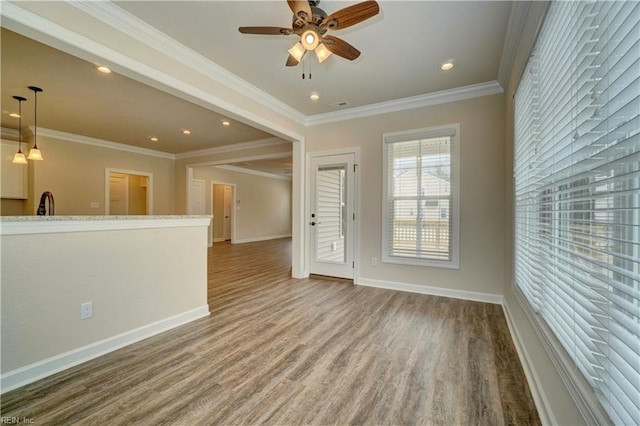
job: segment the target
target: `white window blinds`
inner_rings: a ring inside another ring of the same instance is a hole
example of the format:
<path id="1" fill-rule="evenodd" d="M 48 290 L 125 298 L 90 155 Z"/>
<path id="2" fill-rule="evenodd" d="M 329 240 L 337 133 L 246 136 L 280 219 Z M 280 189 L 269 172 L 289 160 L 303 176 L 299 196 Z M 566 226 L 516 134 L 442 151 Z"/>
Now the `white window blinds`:
<path id="1" fill-rule="evenodd" d="M 552 3 L 515 96 L 515 281 L 535 310 L 545 321 L 590 384 L 612 421 L 617 424 L 640 424 L 640 91 L 640 2 L 585 1 Z"/>
<path id="2" fill-rule="evenodd" d="M 457 237 L 458 233 L 457 138 L 457 126 L 444 128 L 428 129 L 396 134 L 386 134 L 384 138 L 384 182 L 383 261 L 393 263 L 399 263 L 456 268 L 458 264 Z"/>

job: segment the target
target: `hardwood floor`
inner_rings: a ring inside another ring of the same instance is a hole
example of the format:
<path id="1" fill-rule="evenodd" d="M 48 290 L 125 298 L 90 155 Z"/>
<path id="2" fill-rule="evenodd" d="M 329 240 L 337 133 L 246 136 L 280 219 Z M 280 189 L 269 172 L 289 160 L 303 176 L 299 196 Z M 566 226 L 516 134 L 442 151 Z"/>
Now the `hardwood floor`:
<path id="1" fill-rule="evenodd" d="M 286 425 L 310 424 L 417 425 L 535 425 L 540 423 L 500 306 L 364 287 L 325 279 L 290 279 L 290 240 L 277 240 L 236 245 L 221 242 L 209 251 L 209 300 L 211 316 L 158 335 L 1 396 L 1 416 L 25 417 L 40 425 L 75 424 L 108 425 L 213 424 L 263 424 Z"/>

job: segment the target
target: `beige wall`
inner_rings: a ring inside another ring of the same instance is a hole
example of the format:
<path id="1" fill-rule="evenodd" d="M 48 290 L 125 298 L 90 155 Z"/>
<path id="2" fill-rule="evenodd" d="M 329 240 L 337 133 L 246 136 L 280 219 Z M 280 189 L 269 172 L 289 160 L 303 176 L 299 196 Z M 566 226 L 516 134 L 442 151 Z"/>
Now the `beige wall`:
<path id="1" fill-rule="evenodd" d="M 205 180 L 205 214 L 212 214 L 211 207 L 211 188 L 213 183 L 235 184 L 237 208 L 235 212 L 236 218 L 236 233 L 233 238 L 234 242 L 239 242 L 276 237 L 280 237 L 291 234 L 292 213 L 291 208 L 291 180 L 271 178 L 245 173 L 211 167 L 194 168 L 194 178 Z M 221 227 L 219 218 L 217 213 L 213 225 Z"/>
<path id="2" fill-rule="evenodd" d="M 109 168 L 153 174 L 153 215 L 174 214 L 174 160 L 112 149 L 46 137 L 38 135 L 38 144 L 45 159 L 40 162 L 32 162 L 31 167 L 29 200 L 26 215 L 35 215 L 42 192 L 50 191 L 55 199 L 55 215 L 103 215 L 105 211 L 105 169 Z M 91 202 L 99 202 L 100 208 L 90 208 Z"/>
<path id="3" fill-rule="evenodd" d="M 5 216 L 15 216 L 26 215 L 26 210 L 27 202 L 26 200 L 4 199 L 0 199 L 0 215 Z"/>
<path id="4" fill-rule="evenodd" d="M 360 147 L 361 157 L 359 161 L 360 196 L 358 212 L 359 221 L 359 269 L 361 278 L 427 286 L 497 295 L 502 294 L 504 262 L 504 158 L 503 154 L 504 138 L 503 122 L 504 114 L 504 101 L 501 94 L 475 99 L 313 127 L 307 135 L 307 152 L 313 152 L 351 147 Z M 371 265 L 371 257 L 381 258 L 382 196 L 382 133 L 445 125 L 460 122 L 461 236 L 460 270 L 452 270 L 380 263 L 376 266 Z"/>
<path id="5" fill-rule="evenodd" d="M 277 143 L 262 147 L 230 151 L 187 158 L 180 158 L 175 161 L 175 208 L 176 214 L 186 214 L 186 181 L 188 168 L 200 167 L 217 164 L 218 165 L 230 162 L 245 161 L 272 156 L 290 156 L 292 152 L 292 144 L 283 140 L 282 143 Z"/>
<path id="6" fill-rule="evenodd" d="M 2 374 L 126 332 L 199 308 L 206 307 L 207 269 L 206 226 L 191 227 L 79 232 L 2 236 L 2 346 Z M 94 317 L 84 320 L 80 320 L 80 304 L 93 301 Z"/>

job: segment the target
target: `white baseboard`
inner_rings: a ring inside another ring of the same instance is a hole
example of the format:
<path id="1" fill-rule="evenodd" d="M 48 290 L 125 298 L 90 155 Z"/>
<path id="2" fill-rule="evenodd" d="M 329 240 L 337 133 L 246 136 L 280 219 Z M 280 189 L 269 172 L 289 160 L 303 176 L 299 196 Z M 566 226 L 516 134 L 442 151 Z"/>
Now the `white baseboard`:
<path id="1" fill-rule="evenodd" d="M 554 425 L 558 424 L 552 413 L 548 408 L 550 405 L 546 396 L 540 384 L 540 380 L 536 372 L 523 340 L 517 327 L 507 304 L 502 304 L 508 327 L 526 377 L 538 414 L 543 425 Z"/>
<path id="2" fill-rule="evenodd" d="M 232 244 L 237 244 L 253 242 L 271 240 L 276 239 L 287 238 L 291 238 L 292 234 L 283 234 L 279 235 L 267 236 L 250 238 L 240 239 L 236 239 L 232 240 Z"/>
<path id="3" fill-rule="evenodd" d="M 499 294 L 492 294 L 466 291 L 413 284 L 378 280 L 366 278 L 358 277 L 353 282 L 358 285 L 381 288 L 407 292 L 423 294 L 475 301 L 494 304 L 503 304 L 503 296 Z"/>
<path id="4" fill-rule="evenodd" d="M 0 378 L 1 394 L 67 369 L 121 348 L 192 321 L 209 315 L 209 305 L 205 305 L 155 322 L 99 341 L 28 365 L 2 374 Z"/>

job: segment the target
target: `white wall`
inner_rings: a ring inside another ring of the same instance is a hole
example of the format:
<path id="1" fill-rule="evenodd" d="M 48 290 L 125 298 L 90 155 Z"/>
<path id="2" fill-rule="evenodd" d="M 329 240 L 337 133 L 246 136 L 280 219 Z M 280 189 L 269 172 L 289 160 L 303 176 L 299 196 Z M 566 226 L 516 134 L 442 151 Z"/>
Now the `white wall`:
<path id="1" fill-rule="evenodd" d="M 359 176 L 361 189 L 357 215 L 359 219 L 359 256 L 357 263 L 360 283 L 380 285 L 391 284 L 409 284 L 419 291 L 429 292 L 429 288 L 441 288 L 461 296 L 482 299 L 486 294 L 490 300 L 499 302 L 503 289 L 504 251 L 504 163 L 503 96 L 494 95 L 464 101 L 312 127 L 307 135 L 307 148 L 310 153 L 349 147 L 360 147 Z M 382 201 L 382 133 L 445 125 L 460 122 L 461 241 L 460 270 L 453 270 L 380 263 L 372 267 L 371 258 L 381 259 Z"/>
<path id="2" fill-rule="evenodd" d="M 140 333 L 139 328 L 152 327 L 154 323 L 166 321 L 165 329 L 175 325 L 172 318 L 179 323 L 190 319 L 193 312 L 208 314 L 207 297 L 207 242 L 206 225 L 176 228 L 176 221 L 186 219 L 174 219 L 165 228 L 56 233 L 2 236 L 2 282 L 1 365 L 3 390 L 12 383 L 42 372 L 42 362 L 52 368 L 66 366 L 65 362 L 76 359 L 68 353 L 78 352 L 83 356 L 96 355 L 88 346 L 129 333 L 129 343 Z M 93 302 L 94 317 L 84 320 L 80 319 L 80 305 L 89 301 Z M 2 223 L 3 235 L 9 225 Z M 79 221 L 68 221 L 73 227 Z M 61 356 L 62 361 L 51 360 Z M 108 226 L 102 222 L 97 227 Z"/>
<path id="3" fill-rule="evenodd" d="M 234 242 L 244 242 L 291 236 L 292 212 L 291 208 L 292 186 L 291 180 L 272 178 L 213 167 L 199 167 L 194 169 L 194 178 L 205 180 L 205 214 L 214 214 L 211 210 L 211 187 L 213 182 L 229 184 L 234 184 L 236 191 L 236 208 L 235 212 L 236 233 L 233 238 Z"/>

